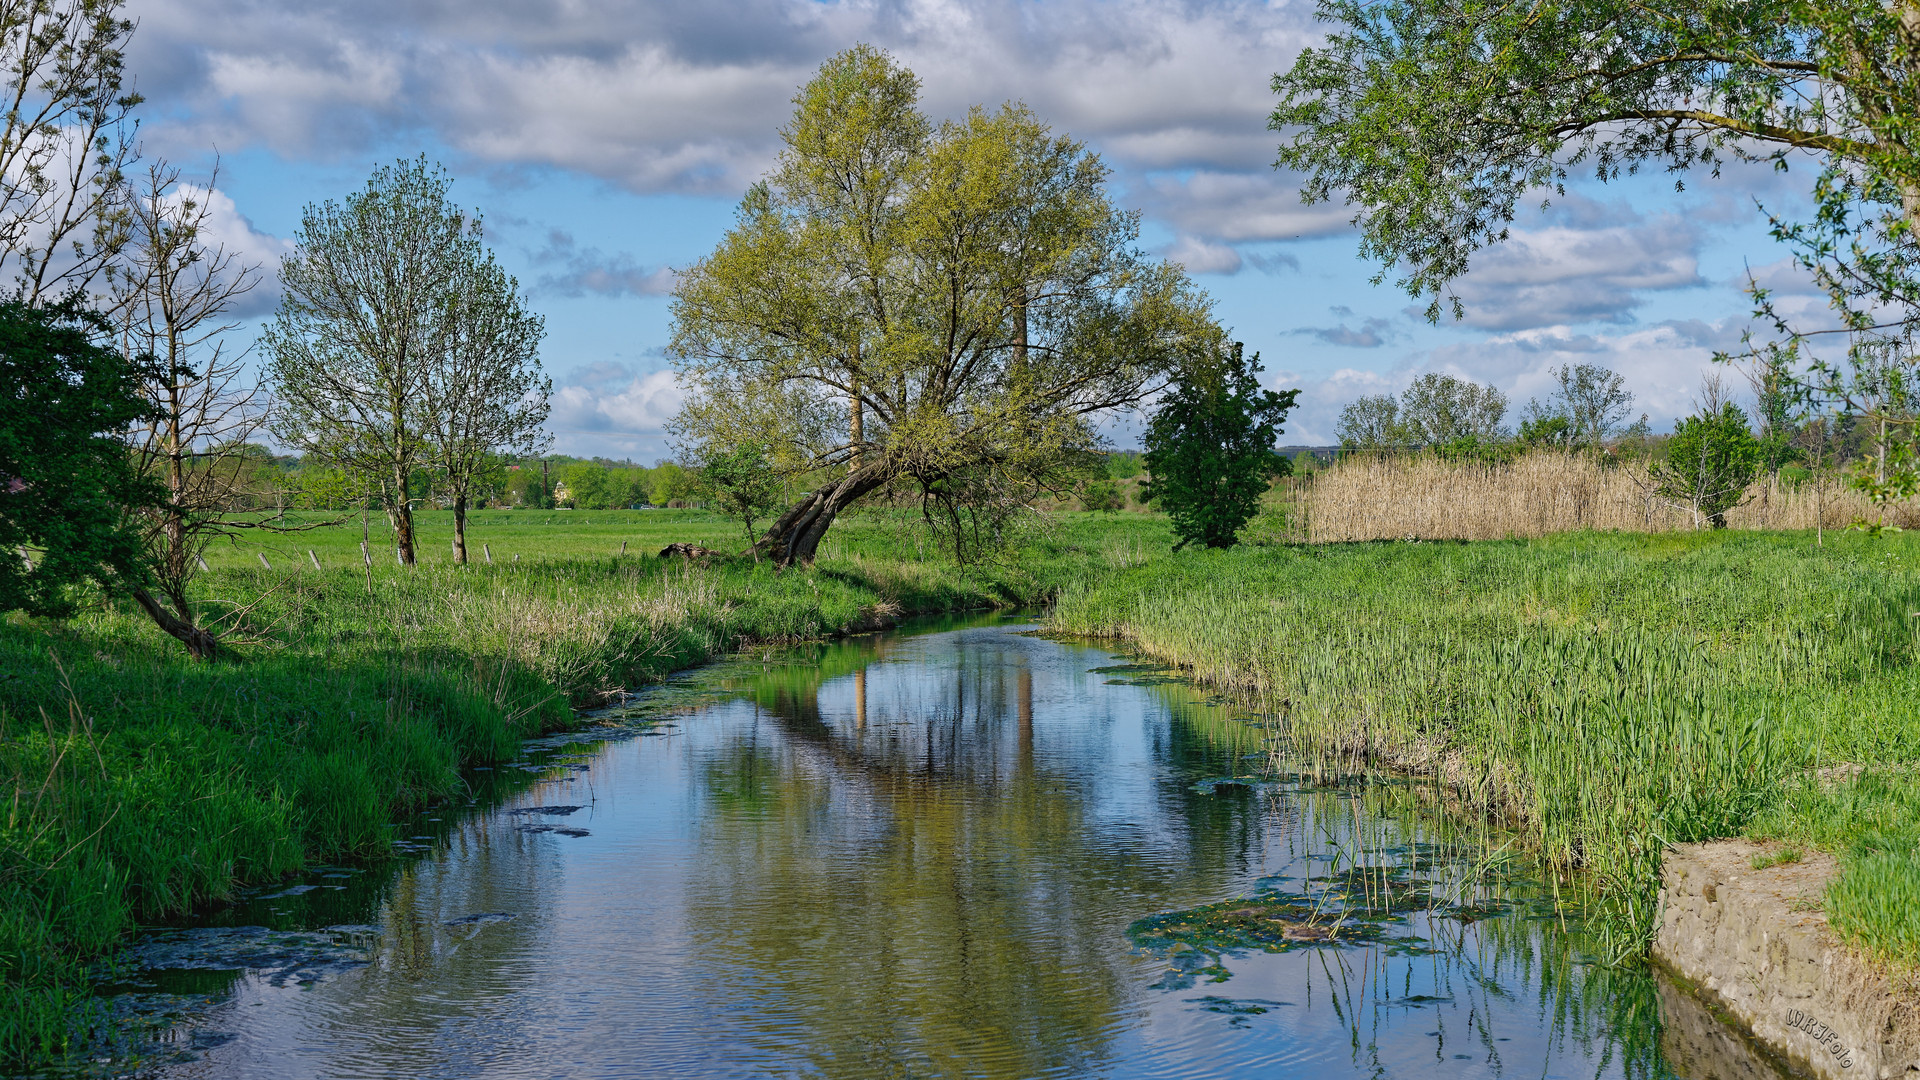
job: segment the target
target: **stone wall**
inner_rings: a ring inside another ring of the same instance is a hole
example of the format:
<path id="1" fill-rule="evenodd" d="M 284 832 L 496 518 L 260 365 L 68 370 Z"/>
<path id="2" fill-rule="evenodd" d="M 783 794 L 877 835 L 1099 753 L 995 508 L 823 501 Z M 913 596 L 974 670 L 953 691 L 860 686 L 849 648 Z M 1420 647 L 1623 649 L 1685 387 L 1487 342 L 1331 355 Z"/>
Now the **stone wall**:
<path id="1" fill-rule="evenodd" d="M 1744 840 L 1678 846 L 1668 851 L 1663 873 L 1662 919 L 1653 948 L 1654 960 L 1681 978 L 1707 1004 L 1741 1026 L 1770 1054 L 1798 1073 L 1838 1080 L 1920 1080 L 1920 996 L 1911 984 L 1902 985 L 1838 942 L 1816 907 L 1836 866 L 1830 856 L 1814 853 L 1795 863 L 1756 871 L 1753 860 L 1770 849 Z"/>

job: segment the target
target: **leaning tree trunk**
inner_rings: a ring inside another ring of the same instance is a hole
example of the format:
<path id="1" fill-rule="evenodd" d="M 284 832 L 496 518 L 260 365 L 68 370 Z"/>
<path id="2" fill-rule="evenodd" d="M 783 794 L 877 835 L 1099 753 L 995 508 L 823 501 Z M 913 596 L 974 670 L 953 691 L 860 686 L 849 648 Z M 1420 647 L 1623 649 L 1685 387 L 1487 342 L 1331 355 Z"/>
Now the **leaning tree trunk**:
<path id="1" fill-rule="evenodd" d="M 807 494 L 793 507 L 780 516 L 755 545 L 754 551 L 769 555 L 777 565 L 810 564 L 814 561 L 818 546 L 836 516 L 858 499 L 885 484 L 889 472 L 879 464 L 857 468 L 835 483 Z"/>
<path id="2" fill-rule="evenodd" d="M 144 588 L 136 586 L 132 591 L 133 599 L 162 630 L 182 642 L 194 660 L 212 660 L 217 656 L 218 641 L 213 634 L 176 615 Z"/>

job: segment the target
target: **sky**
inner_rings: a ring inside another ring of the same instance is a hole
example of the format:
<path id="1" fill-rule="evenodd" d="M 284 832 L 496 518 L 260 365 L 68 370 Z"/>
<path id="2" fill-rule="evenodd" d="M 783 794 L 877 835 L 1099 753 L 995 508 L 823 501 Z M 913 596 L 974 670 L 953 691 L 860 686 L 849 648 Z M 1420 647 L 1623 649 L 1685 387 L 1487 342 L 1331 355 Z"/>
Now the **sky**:
<path id="1" fill-rule="evenodd" d="M 1423 372 L 1440 371 L 1495 385 L 1511 397 L 1510 424 L 1528 398 L 1547 396 L 1553 366 L 1592 362 L 1619 370 L 1658 432 L 1689 411 L 1714 351 L 1736 348 L 1750 322 L 1749 273 L 1804 299 L 1758 207 L 1793 214 L 1804 207 L 1812 166 L 1688 175 L 1684 192 L 1663 172 L 1608 184 L 1581 182 L 1545 209 L 1530 203 L 1506 244 L 1481 252 L 1457 287 L 1468 315 L 1428 325 L 1422 302 L 1372 278 L 1379 267 L 1361 260 L 1350 207 L 1301 204 L 1298 176 L 1272 167 L 1281 136 L 1266 129 L 1271 78 L 1324 31 L 1301 0 L 517 0 L 131 0 L 128 64 L 142 95 L 142 148 L 214 187 L 219 239 L 262 268 L 263 284 L 247 297 L 248 338 L 278 302 L 273 271 L 296 235 L 303 207 L 350 194 L 378 164 L 424 153 L 454 176 L 453 199 L 482 213 L 489 242 L 547 320 L 543 362 L 556 383 L 550 427 L 557 452 L 651 461 L 672 453 L 663 429 L 680 402 L 667 358 L 673 273 L 715 248 L 745 187 L 771 167 L 794 92 L 827 57 L 860 41 L 885 48 L 922 78 L 924 109 L 937 118 L 1016 99 L 1103 155 L 1117 203 L 1143 213 L 1143 245 L 1186 266 L 1235 337 L 1262 356 L 1268 386 L 1302 390 L 1283 443 L 1330 444 L 1341 407 L 1362 394 L 1398 392 Z M 1115 445 L 1131 445 L 1139 423 L 1118 417 L 1110 427 Z"/>

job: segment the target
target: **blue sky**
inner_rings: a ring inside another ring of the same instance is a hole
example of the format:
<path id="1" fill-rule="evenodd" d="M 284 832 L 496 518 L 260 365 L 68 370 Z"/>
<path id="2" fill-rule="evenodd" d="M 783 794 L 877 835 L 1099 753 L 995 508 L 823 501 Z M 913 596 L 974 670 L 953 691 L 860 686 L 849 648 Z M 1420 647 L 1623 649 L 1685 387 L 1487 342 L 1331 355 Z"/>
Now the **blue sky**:
<path id="1" fill-rule="evenodd" d="M 128 61 L 144 95 L 144 147 L 204 177 L 218 152 L 221 237 L 272 272 L 307 203 L 340 197 L 362 184 L 375 163 L 425 152 L 456 176 L 455 199 L 484 213 L 490 240 L 548 320 L 544 360 L 557 385 L 552 424 L 558 451 L 652 460 L 669 452 L 661 429 L 679 403 L 662 347 L 669 336 L 671 269 L 709 252 L 731 219 L 734 200 L 771 162 L 793 91 L 825 57 L 860 40 L 887 48 L 922 77 L 929 112 L 954 116 L 973 103 L 1019 99 L 1105 156 L 1120 203 L 1143 211 L 1146 245 L 1189 266 L 1237 337 L 1264 356 L 1269 384 L 1304 390 L 1285 442 L 1330 442 L 1340 407 L 1362 393 L 1395 392 L 1426 370 L 1446 371 L 1497 385 L 1519 405 L 1544 392 L 1554 364 L 1594 362 L 1622 371 L 1658 430 L 1686 412 L 1713 351 L 1737 346 L 1750 306 L 1741 290 L 1749 269 L 1794 291 L 1754 201 L 1793 213 L 1813 170 L 1734 169 L 1718 180 L 1692 175 L 1683 194 L 1663 175 L 1579 186 L 1550 209 L 1523 214 L 1508 245 L 1484 253 L 1458 287 L 1470 306 L 1466 321 L 1427 326 L 1416 302 L 1387 285 L 1373 286 L 1342 207 L 1300 205 L 1295 178 L 1270 167 L 1278 137 L 1265 130 L 1270 78 L 1319 35 L 1310 4 L 1155 0 L 328 0 L 297 5 L 235 0 L 135 0 L 127 10 L 139 22 Z M 255 316 L 272 310 L 272 281 L 252 298 Z"/>

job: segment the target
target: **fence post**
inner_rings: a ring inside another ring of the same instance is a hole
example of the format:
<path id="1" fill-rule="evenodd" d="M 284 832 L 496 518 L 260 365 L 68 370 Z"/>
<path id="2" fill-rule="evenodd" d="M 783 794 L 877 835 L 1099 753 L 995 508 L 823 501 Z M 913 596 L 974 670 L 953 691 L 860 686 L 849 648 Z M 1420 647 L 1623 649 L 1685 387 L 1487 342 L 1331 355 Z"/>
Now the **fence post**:
<path id="1" fill-rule="evenodd" d="M 317 572 L 322 569 L 313 550 L 314 549 L 308 549 L 308 553 L 310 561 Z"/>
<path id="2" fill-rule="evenodd" d="M 256 552 L 257 557 L 265 569 L 271 572 L 272 568 L 264 553 Z"/>
<path id="3" fill-rule="evenodd" d="M 492 558 L 489 544 L 483 542 L 483 551 L 487 565 L 493 565 L 493 558 Z"/>

